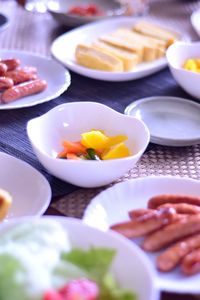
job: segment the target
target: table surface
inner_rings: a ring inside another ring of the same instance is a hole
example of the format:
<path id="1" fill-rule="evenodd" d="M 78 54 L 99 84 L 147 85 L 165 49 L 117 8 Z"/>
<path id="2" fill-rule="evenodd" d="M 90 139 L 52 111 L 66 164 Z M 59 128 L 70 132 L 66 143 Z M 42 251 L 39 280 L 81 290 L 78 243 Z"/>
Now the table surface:
<path id="1" fill-rule="evenodd" d="M 27 162 L 36 168 L 47 178 L 51 185 L 53 196 L 52 202 L 46 213 L 81 218 L 85 208 L 93 197 L 106 187 L 94 189 L 82 189 L 59 180 L 47 173 L 39 163 L 32 151 L 30 144 L 26 135 L 26 124 L 29 119 L 41 115 L 57 105 L 67 102 L 80 101 L 92 101 L 104 103 L 107 105 L 120 112 L 124 111 L 125 107 L 133 101 L 138 99 L 155 95 L 166 95 L 184 97 L 194 100 L 183 91 L 175 82 L 171 76 L 167 67 L 165 69 L 151 76 L 138 80 L 127 82 L 106 82 L 90 79 L 71 72 L 72 82 L 70 88 L 61 96 L 47 103 L 41 104 L 34 107 L 15 110 L 4 111 L 0 111 L 0 151 L 4 152 L 17 157 Z M 47 56 L 50 56 L 50 45 L 55 38 L 70 29 L 61 26 L 47 14 L 36 14 L 25 11 L 12 0 L 0 1 L 0 12 L 6 14 L 10 19 L 10 24 L 4 31 L 0 32 L 0 43 L 2 49 L 17 49 L 29 51 Z M 200 179 L 200 145 L 176 148 L 177 147 L 167 147 L 150 144 L 139 163 L 131 170 L 121 178 L 117 182 L 126 180 L 132 178 L 142 177 L 152 175 L 170 175 Z M 190 23 L 190 16 L 192 12 L 200 7 L 200 1 L 174 0 L 152 0 L 150 7 L 150 13 L 146 18 L 151 19 L 166 25 L 179 31 L 193 40 L 197 40 L 198 38 Z M 195 298 L 189 295 L 178 295 L 163 293 L 161 297 L 162 300 L 190 300 Z"/>

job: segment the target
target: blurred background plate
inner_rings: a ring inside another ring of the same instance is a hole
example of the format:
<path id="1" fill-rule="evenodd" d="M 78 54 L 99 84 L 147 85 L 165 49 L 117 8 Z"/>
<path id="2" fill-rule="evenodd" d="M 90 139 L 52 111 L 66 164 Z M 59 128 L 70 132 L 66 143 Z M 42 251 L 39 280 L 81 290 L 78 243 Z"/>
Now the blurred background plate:
<path id="1" fill-rule="evenodd" d="M 126 7 L 120 4 L 118 1 L 114 0 L 91 0 L 93 1 L 87 0 L 67 0 L 69 1 L 61 0 L 50 0 L 47 5 L 47 8 L 50 14 L 60 23 L 67 26 L 73 27 L 85 24 L 89 22 L 95 21 L 108 18 L 115 16 L 119 16 L 124 14 L 126 10 Z M 102 13 L 102 15 L 94 15 L 82 16 L 75 14 L 68 13 L 69 10 L 73 7 L 79 6 L 80 7 L 84 7 L 87 5 L 91 5 L 91 4 L 97 7 Z"/>
<path id="2" fill-rule="evenodd" d="M 48 182 L 44 176 L 30 165 L 23 161 L 7 154 L 0 152 L 0 188 L 4 189 L 10 193 L 12 197 L 13 201 L 7 217 L 7 220 L 18 218 L 24 216 L 38 216 L 42 215 L 50 204 L 51 196 L 51 188 Z"/>

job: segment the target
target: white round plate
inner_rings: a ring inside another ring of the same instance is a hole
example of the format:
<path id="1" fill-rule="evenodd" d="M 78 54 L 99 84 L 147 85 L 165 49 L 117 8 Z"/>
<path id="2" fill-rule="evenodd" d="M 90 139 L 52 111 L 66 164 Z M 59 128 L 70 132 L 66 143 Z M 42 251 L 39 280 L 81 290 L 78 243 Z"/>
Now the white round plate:
<path id="1" fill-rule="evenodd" d="M 33 106 L 38 104 L 43 103 L 58 97 L 68 88 L 71 82 L 71 78 L 69 73 L 64 67 L 54 60 L 33 53 L 15 50 L 0 50 L 0 57 L 4 59 L 9 58 L 18 58 L 21 62 L 21 66 L 33 66 L 37 68 L 38 72 L 38 78 L 46 80 L 48 84 L 47 89 L 40 93 L 19 99 L 8 104 L 0 104 L 0 110 L 11 109 Z"/>
<path id="2" fill-rule="evenodd" d="M 31 166 L 23 161 L 7 154 L 0 152 L 0 188 L 7 190 L 11 194 L 13 201 L 8 215 L 6 219 L 7 220 L 24 216 L 42 215 L 48 207 L 51 199 L 51 189 L 49 184 L 45 177 L 41 174 L 35 169 Z"/>
<path id="3" fill-rule="evenodd" d="M 4 15 L 5 14 L 0 13 L 0 31 L 4 30 L 5 29 L 6 29 L 10 22 L 9 23 L 9 19 L 8 16 Z"/>
<path id="4" fill-rule="evenodd" d="M 157 144 L 171 146 L 185 146 L 194 145 L 200 143 L 200 104 L 193 101 L 181 98 L 164 96 L 159 96 L 157 97 L 153 97 L 145 98 L 134 102 L 129 105 L 125 110 L 125 114 L 135 117 L 142 120 L 146 124 L 149 129 L 151 137 L 150 136 L 150 141 Z"/>
<path id="5" fill-rule="evenodd" d="M 86 209 L 83 218 L 83 222 L 93 227 L 106 231 L 109 229 L 110 225 L 128 220 L 128 210 L 139 208 L 146 208 L 149 198 L 155 195 L 162 194 L 181 194 L 199 196 L 200 198 L 200 181 L 186 178 L 163 176 L 158 177 L 152 176 L 153 177 L 139 178 L 119 183 L 108 189 L 102 192 L 93 199 Z M 181 274 L 181 273 L 178 267 L 176 270 L 168 273 L 163 273 L 156 271 L 157 275 L 156 280 L 157 285 L 161 290 L 179 293 L 183 293 L 200 294 L 200 287 L 199 283 L 200 279 L 200 274 L 187 277 Z M 155 268 L 155 260 L 158 253 L 154 254 L 145 252 Z"/>
<path id="6" fill-rule="evenodd" d="M 131 28 L 138 20 L 138 19 L 131 17 L 117 17 L 112 19 L 95 22 L 88 25 L 85 25 L 73 30 L 66 33 L 57 38 L 53 43 L 51 49 L 52 54 L 55 58 L 66 66 L 71 70 L 77 73 L 85 76 L 91 78 L 98 79 L 106 81 L 125 81 L 137 79 L 142 78 L 146 76 L 154 73 L 162 69 L 167 66 L 167 62 L 165 57 L 152 62 L 147 63 L 143 63 L 137 66 L 133 71 L 125 72 L 108 72 L 104 71 L 94 70 L 78 65 L 75 60 L 75 49 L 78 43 L 90 43 L 95 40 L 101 35 L 107 33 L 116 29 L 120 27 L 127 27 Z M 180 40 L 181 37 L 179 33 L 175 33 Z"/>
<path id="7" fill-rule="evenodd" d="M 193 12 L 190 19 L 191 21 L 191 23 L 194 29 L 199 36 L 200 36 L 200 9 L 198 10 Z"/>
<path id="8" fill-rule="evenodd" d="M 111 270 L 110 270 L 114 277 L 121 287 L 126 288 L 133 292 L 137 295 L 137 300 L 159 300 L 159 291 L 155 288 L 154 271 L 148 260 L 139 248 L 135 246 L 134 247 L 125 239 L 113 232 L 107 233 L 85 225 L 81 220 L 70 218 L 54 216 L 46 216 L 38 220 L 35 218 L 23 218 L 9 222 L 8 224 L 4 223 L 0 229 L 0 235 L 10 228 L 12 228 L 24 222 L 43 222 L 47 221 L 57 222 L 61 224 L 66 232 L 73 250 L 73 247 L 83 249 L 88 249 L 92 247 L 114 249 L 116 250 L 116 255 L 111 265 Z M 145 281 L 145 290 L 143 287 Z M 45 230 L 47 230 L 47 226 Z"/>

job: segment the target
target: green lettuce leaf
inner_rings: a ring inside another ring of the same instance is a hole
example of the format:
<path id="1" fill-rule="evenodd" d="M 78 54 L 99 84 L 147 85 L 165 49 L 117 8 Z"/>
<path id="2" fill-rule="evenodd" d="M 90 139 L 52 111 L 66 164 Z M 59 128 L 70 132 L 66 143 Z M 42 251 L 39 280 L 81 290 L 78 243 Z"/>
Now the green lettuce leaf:
<path id="1" fill-rule="evenodd" d="M 100 288 L 100 293 L 99 300 L 136 300 L 137 298 L 135 294 L 128 290 L 119 287 L 114 278 L 110 273 L 109 270 L 115 256 L 116 252 L 115 250 L 106 248 L 93 248 L 93 247 L 88 250 L 74 249 L 67 253 L 62 253 L 62 259 L 70 262 L 86 271 L 88 274 L 88 278 L 96 281 Z"/>
<path id="2" fill-rule="evenodd" d="M 112 249 L 102 248 L 94 248 L 92 247 L 88 250 L 84 250 L 75 248 L 69 252 L 67 253 L 63 253 L 62 255 L 62 259 L 70 262 L 81 268 L 89 273 L 91 277 L 97 281 L 97 282 L 101 282 L 102 277 L 104 277 L 107 273 L 111 265 L 113 260 L 116 253 L 116 251 Z"/>

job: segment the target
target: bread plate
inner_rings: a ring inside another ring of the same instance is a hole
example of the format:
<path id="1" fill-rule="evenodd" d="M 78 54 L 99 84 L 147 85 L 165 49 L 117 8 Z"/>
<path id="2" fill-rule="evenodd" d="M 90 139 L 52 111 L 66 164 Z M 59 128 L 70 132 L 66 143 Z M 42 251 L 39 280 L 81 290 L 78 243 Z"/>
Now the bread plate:
<path id="1" fill-rule="evenodd" d="M 154 73 L 166 67 L 167 66 L 167 62 L 165 57 L 156 60 L 152 62 L 144 63 L 139 64 L 136 68 L 131 71 L 125 72 L 111 72 L 95 70 L 84 67 L 78 65 L 75 59 L 75 51 L 77 44 L 84 43 L 89 44 L 97 39 L 101 35 L 108 33 L 121 27 L 125 27 L 129 28 L 133 26 L 137 21 L 138 23 L 138 18 L 130 17 L 117 17 L 107 20 L 99 21 L 92 23 L 88 25 L 84 25 L 78 28 L 68 32 L 55 39 L 51 47 L 51 52 L 53 56 L 70 70 L 82 75 L 90 78 L 108 81 L 125 81 L 139 79 Z M 173 31 L 177 37 L 179 40 L 183 38 L 180 33 Z M 172 29 L 166 28 L 169 30 L 172 32 Z"/>

